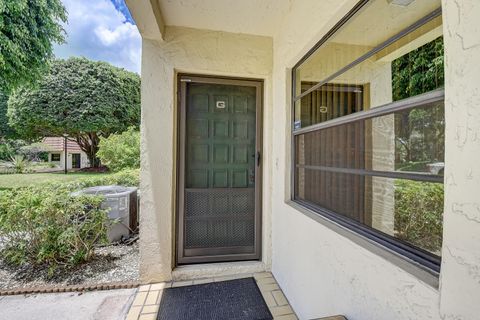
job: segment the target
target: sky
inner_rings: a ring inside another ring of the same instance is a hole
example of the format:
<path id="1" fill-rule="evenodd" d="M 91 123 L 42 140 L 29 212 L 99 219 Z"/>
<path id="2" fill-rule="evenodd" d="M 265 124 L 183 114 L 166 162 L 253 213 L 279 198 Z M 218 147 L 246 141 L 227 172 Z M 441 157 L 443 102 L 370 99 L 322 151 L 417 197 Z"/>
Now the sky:
<path id="1" fill-rule="evenodd" d="M 141 37 L 135 24 L 123 0 L 61 0 L 68 11 L 68 24 L 64 25 L 67 35 L 65 44 L 55 46 L 54 51 L 57 58 L 67 58 L 73 56 L 82 56 L 94 60 L 106 61 L 116 66 L 121 67 L 133 72 L 140 73 L 141 52 Z"/>

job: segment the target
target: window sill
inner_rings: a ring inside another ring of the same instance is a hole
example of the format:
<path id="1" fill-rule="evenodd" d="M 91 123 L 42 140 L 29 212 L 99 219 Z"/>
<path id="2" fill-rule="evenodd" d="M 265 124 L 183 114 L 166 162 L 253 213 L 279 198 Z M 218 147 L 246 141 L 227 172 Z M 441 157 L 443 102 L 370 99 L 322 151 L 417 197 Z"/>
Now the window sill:
<path id="1" fill-rule="evenodd" d="M 379 256 L 420 280 L 433 288 L 438 290 L 439 286 L 439 273 L 436 272 L 390 249 L 346 227 L 341 225 L 317 212 L 307 208 L 296 202 L 289 199 L 286 204 L 335 232 L 343 236 L 367 250 Z"/>

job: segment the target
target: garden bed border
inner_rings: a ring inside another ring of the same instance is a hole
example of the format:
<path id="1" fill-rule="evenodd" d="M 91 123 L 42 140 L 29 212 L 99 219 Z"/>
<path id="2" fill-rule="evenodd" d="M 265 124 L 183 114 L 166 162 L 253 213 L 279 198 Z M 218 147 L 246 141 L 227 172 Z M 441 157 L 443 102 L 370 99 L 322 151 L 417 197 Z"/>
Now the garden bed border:
<path id="1" fill-rule="evenodd" d="M 126 282 L 113 282 L 98 284 L 73 285 L 63 286 L 57 286 L 53 285 L 49 286 L 38 286 L 23 288 L 0 290 L 0 296 L 19 295 L 49 293 L 77 292 L 83 292 L 99 290 L 104 290 L 125 289 L 136 288 L 141 285 L 141 281 L 130 281 Z"/>

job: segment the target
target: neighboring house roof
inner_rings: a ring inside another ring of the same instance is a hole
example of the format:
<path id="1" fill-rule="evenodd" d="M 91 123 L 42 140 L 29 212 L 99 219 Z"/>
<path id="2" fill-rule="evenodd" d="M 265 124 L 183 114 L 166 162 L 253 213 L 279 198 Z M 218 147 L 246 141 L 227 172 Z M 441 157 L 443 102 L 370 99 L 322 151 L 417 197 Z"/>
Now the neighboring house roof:
<path id="1" fill-rule="evenodd" d="M 64 138 L 62 137 L 46 137 L 44 138 L 43 138 L 42 142 L 50 147 L 50 152 L 59 152 L 64 151 Z M 77 142 L 71 140 L 67 140 L 67 151 L 70 152 L 80 152 L 82 151 L 80 147 Z"/>

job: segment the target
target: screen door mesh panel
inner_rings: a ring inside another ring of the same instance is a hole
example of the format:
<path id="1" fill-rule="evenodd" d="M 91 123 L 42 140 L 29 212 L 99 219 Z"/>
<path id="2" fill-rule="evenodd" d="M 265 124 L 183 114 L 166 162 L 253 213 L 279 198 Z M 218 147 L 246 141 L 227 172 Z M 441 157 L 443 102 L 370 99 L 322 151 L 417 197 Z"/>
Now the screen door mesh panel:
<path id="1" fill-rule="evenodd" d="M 253 246 L 255 238 L 255 213 L 254 202 L 255 192 L 253 188 L 229 189 L 209 189 L 185 190 L 185 249 L 217 247 L 248 246 Z"/>

